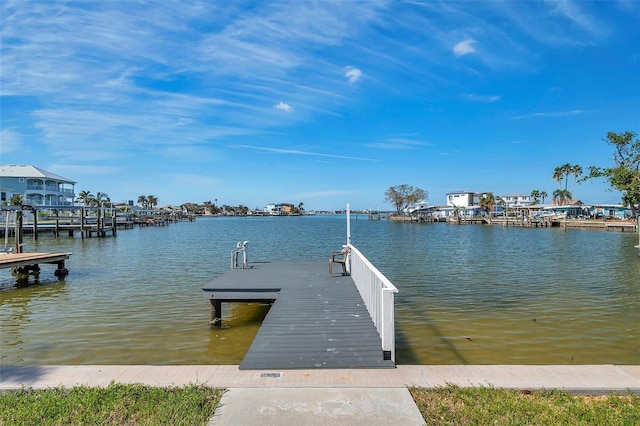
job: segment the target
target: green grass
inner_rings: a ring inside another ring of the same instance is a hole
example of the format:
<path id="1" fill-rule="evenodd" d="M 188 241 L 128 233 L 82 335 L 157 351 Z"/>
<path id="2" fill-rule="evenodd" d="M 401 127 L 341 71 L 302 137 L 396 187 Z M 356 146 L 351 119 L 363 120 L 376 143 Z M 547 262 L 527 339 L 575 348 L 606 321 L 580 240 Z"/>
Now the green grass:
<path id="1" fill-rule="evenodd" d="M 159 388 L 141 385 L 112 384 L 105 388 L 75 387 L 69 390 L 58 388 L 43 390 L 25 389 L 0 393 L 0 425 L 206 425 L 225 390 L 208 388 L 200 385 L 191 385 L 180 388 Z M 483 387 L 466 388 L 451 385 L 434 389 L 410 388 L 411 393 L 422 414 L 427 425 L 627 425 L 640 425 L 640 395 L 583 396 L 574 396 L 557 390 L 541 391 L 519 391 Z"/>
<path id="2" fill-rule="evenodd" d="M 583 396 L 574 396 L 558 390 L 538 391 L 527 391 L 509 390 L 483 387 L 475 388 L 463 388 L 453 385 L 432 389 L 410 388 L 411 393 L 424 418 L 427 425 L 532 425 L 640 425 L 640 395 Z"/>
<path id="3" fill-rule="evenodd" d="M 0 393 L 0 425 L 165 425 L 205 425 L 213 414 L 220 398 L 225 391 L 192 384 L 181 388 L 159 388 L 141 385 L 130 385 L 112 384 L 105 388 L 92 388 L 81 386 L 66 390 L 59 388 L 40 390 L 25 389 Z"/>

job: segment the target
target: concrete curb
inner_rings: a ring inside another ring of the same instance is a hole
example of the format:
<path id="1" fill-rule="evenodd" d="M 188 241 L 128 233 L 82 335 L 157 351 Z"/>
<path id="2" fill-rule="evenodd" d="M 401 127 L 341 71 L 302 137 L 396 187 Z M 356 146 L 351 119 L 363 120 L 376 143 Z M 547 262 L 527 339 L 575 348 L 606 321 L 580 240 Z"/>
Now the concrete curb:
<path id="1" fill-rule="evenodd" d="M 0 390 L 17 389 L 24 387 L 39 389 L 60 386 L 69 388 L 77 385 L 96 386 L 107 386 L 110 382 L 125 383 L 140 383 L 153 386 L 183 386 L 189 384 L 204 384 L 211 387 L 223 388 L 392 388 L 413 386 L 430 388 L 452 384 L 463 386 L 487 386 L 518 389 L 559 389 L 575 393 L 586 393 L 595 394 L 640 392 L 640 366 L 588 365 L 563 366 L 559 365 L 492 365 L 488 366 L 468 365 L 435 366 L 401 365 L 394 369 L 325 369 L 303 370 L 239 370 L 237 365 L 146 366 L 142 365 L 87 365 L 83 366 L 0 366 Z"/>

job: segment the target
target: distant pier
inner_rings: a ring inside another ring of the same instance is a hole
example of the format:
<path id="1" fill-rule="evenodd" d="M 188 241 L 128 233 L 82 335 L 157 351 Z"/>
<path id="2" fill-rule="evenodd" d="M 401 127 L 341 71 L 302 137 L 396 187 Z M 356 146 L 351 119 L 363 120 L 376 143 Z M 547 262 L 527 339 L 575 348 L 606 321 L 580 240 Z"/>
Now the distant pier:
<path id="1" fill-rule="evenodd" d="M 7 236 L 18 237 L 20 244 L 24 235 L 31 235 L 36 241 L 41 233 L 48 233 L 56 237 L 64 235 L 72 237 L 78 232 L 82 238 L 116 236 L 119 229 L 131 229 L 135 226 L 163 226 L 186 219 L 192 221 L 194 216 L 162 210 L 140 210 L 134 215 L 130 213 L 124 213 L 113 207 L 63 206 L 2 206 L 3 219 L 0 230 L 0 236 L 5 239 Z"/>

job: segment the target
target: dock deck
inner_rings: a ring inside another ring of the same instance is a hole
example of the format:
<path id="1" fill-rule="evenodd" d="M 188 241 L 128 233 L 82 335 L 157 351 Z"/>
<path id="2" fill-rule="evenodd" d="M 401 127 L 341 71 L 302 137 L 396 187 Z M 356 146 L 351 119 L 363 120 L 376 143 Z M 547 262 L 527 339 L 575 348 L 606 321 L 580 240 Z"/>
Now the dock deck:
<path id="1" fill-rule="evenodd" d="M 0 255 L 0 269 L 12 268 L 17 269 L 21 272 L 39 271 L 38 264 L 54 264 L 58 266 L 54 273 L 57 277 L 61 278 L 67 275 L 68 271 L 64 266 L 71 253 L 43 253 L 30 252 L 26 253 L 13 253 Z"/>
<path id="2" fill-rule="evenodd" d="M 259 369 L 369 368 L 395 368 L 394 362 L 384 359 L 381 339 L 358 291 L 351 277 L 336 275 L 329 277 L 328 264 L 324 262 L 306 262 L 251 263 L 249 269 L 238 269 L 229 271 L 203 288 L 205 298 L 213 302 L 249 302 L 266 301 L 274 302 L 239 368 L 244 370 Z"/>

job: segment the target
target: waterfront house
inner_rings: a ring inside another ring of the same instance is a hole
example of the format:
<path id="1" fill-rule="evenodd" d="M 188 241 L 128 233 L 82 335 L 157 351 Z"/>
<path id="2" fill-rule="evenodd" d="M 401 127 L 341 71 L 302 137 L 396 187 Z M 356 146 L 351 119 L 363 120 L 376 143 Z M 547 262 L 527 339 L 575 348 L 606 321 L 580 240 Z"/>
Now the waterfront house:
<path id="1" fill-rule="evenodd" d="M 583 207 L 584 212 L 589 216 L 594 218 L 615 219 L 628 219 L 632 217 L 632 212 L 630 208 L 619 204 L 594 204 L 596 205 L 584 206 Z"/>
<path id="2" fill-rule="evenodd" d="M 549 213 L 557 215 L 565 215 L 570 218 L 575 218 L 584 216 L 583 207 L 583 203 L 579 200 L 567 200 L 561 205 L 556 203 L 555 201 L 550 204 L 545 204 L 542 210 L 546 213 Z"/>
<path id="3" fill-rule="evenodd" d="M 530 195 L 518 193 L 511 193 L 500 196 L 505 202 L 507 208 L 512 208 L 525 207 L 531 205 L 534 201 Z"/>
<path id="4" fill-rule="evenodd" d="M 266 215 L 279 216 L 292 214 L 294 211 L 294 205 L 289 203 L 270 203 L 265 206 L 263 210 Z"/>
<path id="5" fill-rule="evenodd" d="M 489 192 L 462 191 L 457 191 L 446 194 L 447 200 L 447 206 L 463 208 L 479 206 L 481 198 Z"/>
<path id="6" fill-rule="evenodd" d="M 36 206 L 72 206 L 74 203 L 75 195 L 74 186 L 76 182 L 66 178 L 31 165 L 1 165 L 0 170 L 0 200 L 3 203 L 8 203 L 13 195 L 21 195 L 24 204 Z"/>

